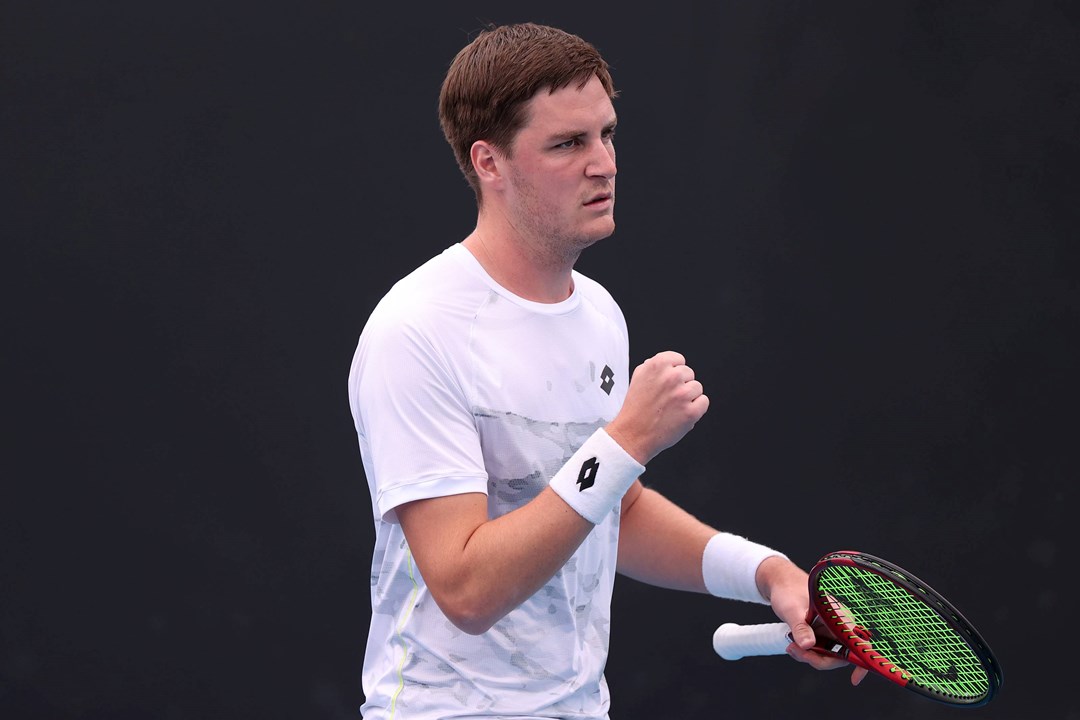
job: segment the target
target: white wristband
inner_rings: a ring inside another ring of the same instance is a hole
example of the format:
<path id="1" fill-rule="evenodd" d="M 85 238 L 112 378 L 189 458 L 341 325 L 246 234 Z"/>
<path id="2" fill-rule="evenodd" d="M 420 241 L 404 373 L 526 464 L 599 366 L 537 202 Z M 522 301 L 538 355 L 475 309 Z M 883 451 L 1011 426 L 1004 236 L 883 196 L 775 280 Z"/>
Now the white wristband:
<path id="1" fill-rule="evenodd" d="M 601 427 L 578 449 L 550 481 L 551 488 L 580 515 L 594 524 L 600 524 L 605 518 L 621 501 L 625 493 L 645 468 L 631 456 Z"/>
<path id="2" fill-rule="evenodd" d="M 764 559 L 773 556 L 788 557 L 782 553 L 739 536 L 724 532 L 713 535 L 707 544 L 703 554 L 702 563 L 703 578 L 708 592 L 715 596 L 763 604 L 769 603 L 759 592 L 755 578 L 757 568 Z"/>

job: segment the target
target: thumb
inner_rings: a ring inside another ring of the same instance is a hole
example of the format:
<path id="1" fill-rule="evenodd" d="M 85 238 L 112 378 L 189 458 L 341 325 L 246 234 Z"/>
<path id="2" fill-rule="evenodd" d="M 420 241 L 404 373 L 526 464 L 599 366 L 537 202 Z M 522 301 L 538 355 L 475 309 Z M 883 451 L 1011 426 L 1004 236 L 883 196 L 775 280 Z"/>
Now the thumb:
<path id="1" fill-rule="evenodd" d="M 812 647 L 816 644 L 816 635 L 810 626 L 805 621 L 802 621 L 790 626 L 792 639 L 798 646 L 804 649 L 808 649 Z"/>

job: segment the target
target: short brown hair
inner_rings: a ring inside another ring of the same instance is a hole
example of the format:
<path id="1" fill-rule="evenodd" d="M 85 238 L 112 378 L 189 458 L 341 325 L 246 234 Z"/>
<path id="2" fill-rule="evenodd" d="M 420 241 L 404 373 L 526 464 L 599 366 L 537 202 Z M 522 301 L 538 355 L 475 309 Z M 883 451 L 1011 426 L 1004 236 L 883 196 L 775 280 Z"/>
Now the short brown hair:
<path id="1" fill-rule="evenodd" d="M 439 119 L 444 135 L 454 152 L 458 164 L 480 203 L 481 197 L 478 179 L 470 158 L 471 147 L 477 140 L 486 140 L 503 152 L 509 152 L 516 133 L 527 121 L 522 108 L 536 92 L 545 87 L 552 92 L 574 83 L 582 88 L 595 74 L 612 100 L 617 96 L 608 64 L 593 45 L 575 35 L 553 27 L 531 23 L 519 23 L 499 26 L 488 26 L 460 51 L 452 61 L 442 84 L 439 99 Z"/>

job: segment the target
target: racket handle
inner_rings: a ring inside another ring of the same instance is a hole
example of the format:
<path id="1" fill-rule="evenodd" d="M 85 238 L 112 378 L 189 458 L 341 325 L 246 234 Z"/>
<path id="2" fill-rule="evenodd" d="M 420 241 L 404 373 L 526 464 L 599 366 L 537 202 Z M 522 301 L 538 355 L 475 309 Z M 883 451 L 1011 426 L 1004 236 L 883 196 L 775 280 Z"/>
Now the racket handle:
<path id="1" fill-rule="evenodd" d="M 727 660 L 737 660 L 747 656 L 777 655 L 784 654 L 791 641 L 789 636 L 790 628 L 785 622 L 750 625 L 739 625 L 732 623 L 721 624 L 713 634 L 713 648 L 719 656 Z"/>

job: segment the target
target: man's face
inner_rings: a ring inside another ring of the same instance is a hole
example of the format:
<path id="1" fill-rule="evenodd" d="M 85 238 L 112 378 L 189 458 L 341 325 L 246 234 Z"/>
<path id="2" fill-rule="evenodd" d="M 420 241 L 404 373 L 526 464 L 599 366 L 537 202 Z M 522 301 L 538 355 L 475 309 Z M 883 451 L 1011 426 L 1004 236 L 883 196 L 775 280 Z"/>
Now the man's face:
<path id="1" fill-rule="evenodd" d="M 511 157 L 503 159 L 508 184 L 505 196 L 507 211 L 511 222 L 527 242 L 534 243 L 559 257 L 574 259 L 586 247 L 611 234 L 615 225 L 613 215 L 616 166 L 613 140 L 616 116 L 612 103 L 599 80 L 595 76 L 580 90 L 575 83 L 549 94 L 546 88 L 539 91 L 526 106 L 527 122 L 514 139 Z"/>

